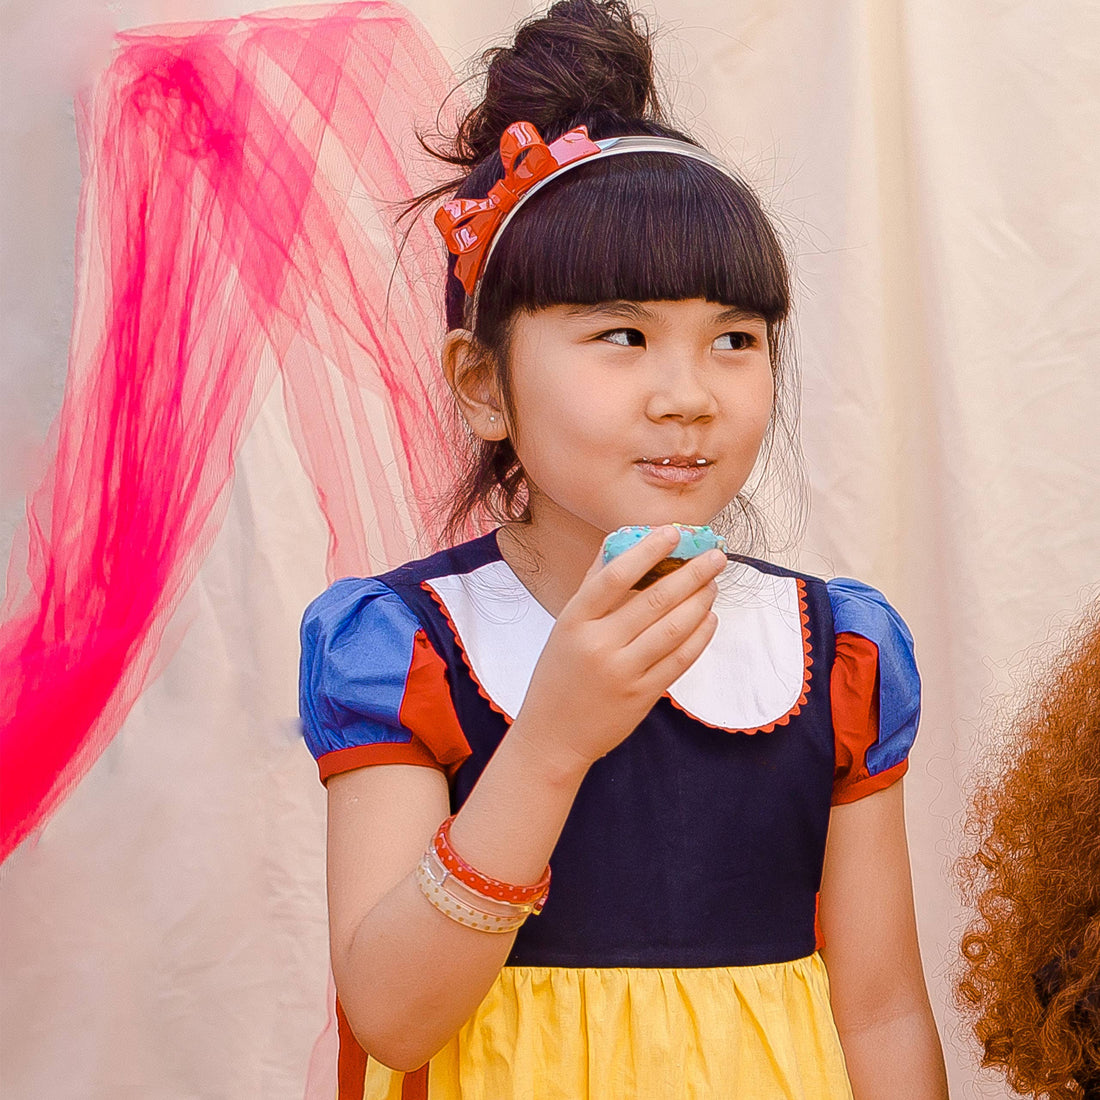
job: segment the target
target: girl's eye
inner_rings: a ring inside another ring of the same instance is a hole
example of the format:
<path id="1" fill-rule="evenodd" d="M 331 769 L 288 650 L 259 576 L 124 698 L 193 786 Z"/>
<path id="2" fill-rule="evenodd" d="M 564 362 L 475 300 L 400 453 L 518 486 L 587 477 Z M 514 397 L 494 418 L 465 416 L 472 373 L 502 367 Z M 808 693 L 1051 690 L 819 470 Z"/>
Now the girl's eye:
<path id="1" fill-rule="evenodd" d="M 645 335 L 637 329 L 623 328 L 621 329 L 611 330 L 600 335 L 599 339 L 624 347 L 646 347 Z"/>
<path id="2" fill-rule="evenodd" d="M 750 333 L 741 331 L 725 332 L 714 341 L 715 350 L 745 350 L 755 345 L 755 337 Z"/>

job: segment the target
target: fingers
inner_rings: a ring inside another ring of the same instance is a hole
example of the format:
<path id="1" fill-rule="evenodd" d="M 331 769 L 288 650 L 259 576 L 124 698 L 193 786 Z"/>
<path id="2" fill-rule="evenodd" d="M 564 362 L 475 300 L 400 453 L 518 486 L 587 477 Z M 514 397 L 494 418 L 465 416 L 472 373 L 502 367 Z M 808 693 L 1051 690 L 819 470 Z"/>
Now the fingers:
<path id="1" fill-rule="evenodd" d="M 674 527 L 664 526 L 653 529 L 645 538 L 609 563 L 604 564 L 601 550 L 585 577 L 573 600 L 576 611 L 585 618 L 598 618 L 607 614 L 623 603 L 631 593 L 632 586 L 661 560 L 666 557 L 679 542 L 679 534 Z"/>
<path id="2" fill-rule="evenodd" d="M 728 560 L 721 551 L 711 550 L 688 562 L 630 599 L 618 614 L 627 641 L 639 636 L 694 594 L 710 585 L 727 566 Z M 713 601 L 713 594 L 707 606 Z"/>
<path id="3" fill-rule="evenodd" d="M 718 625 L 718 615 L 709 609 L 692 631 L 679 645 L 652 666 L 645 675 L 645 684 L 656 694 L 662 694 L 681 676 L 685 673 L 698 658 L 713 637 Z"/>
<path id="4" fill-rule="evenodd" d="M 717 586 L 712 579 L 682 599 L 639 633 L 624 649 L 632 665 L 644 675 L 648 675 L 648 671 L 686 644 L 710 613 L 717 591 Z"/>

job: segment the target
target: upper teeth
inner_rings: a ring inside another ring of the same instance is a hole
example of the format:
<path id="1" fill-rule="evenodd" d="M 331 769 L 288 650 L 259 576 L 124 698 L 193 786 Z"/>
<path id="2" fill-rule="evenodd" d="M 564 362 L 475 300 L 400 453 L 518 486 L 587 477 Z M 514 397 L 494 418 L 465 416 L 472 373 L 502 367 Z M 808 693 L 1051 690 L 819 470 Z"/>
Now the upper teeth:
<path id="1" fill-rule="evenodd" d="M 693 461 L 696 466 L 703 466 L 708 464 L 708 460 L 705 458 L 699 458 Z M 673 461 L 667 457 L 660 460 L 661 465 L 669 465 Z M 649 462 L 654 460 L 645 460 Z"/>

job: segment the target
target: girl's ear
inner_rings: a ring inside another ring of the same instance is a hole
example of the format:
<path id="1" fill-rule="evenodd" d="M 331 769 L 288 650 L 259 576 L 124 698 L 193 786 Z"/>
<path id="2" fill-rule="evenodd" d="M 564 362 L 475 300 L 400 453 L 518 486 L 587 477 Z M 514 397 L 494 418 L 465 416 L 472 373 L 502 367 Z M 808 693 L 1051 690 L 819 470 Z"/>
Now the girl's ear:
<path id="1" fill-rule="evenodd" d="M 466 422 L 475 435 L 486 441 L 502 440 L 509 434 L 502 409 L 503 404 L 490 357 L 471 332 L 463 329 L 454 329 L 447 333 L 442 354 L 443 371 Z"/>

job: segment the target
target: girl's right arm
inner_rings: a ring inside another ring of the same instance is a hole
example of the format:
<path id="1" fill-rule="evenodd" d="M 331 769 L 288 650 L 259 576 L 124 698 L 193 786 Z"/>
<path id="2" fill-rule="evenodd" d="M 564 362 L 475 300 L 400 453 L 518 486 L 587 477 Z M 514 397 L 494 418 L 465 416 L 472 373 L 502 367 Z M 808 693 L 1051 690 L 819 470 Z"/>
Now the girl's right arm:
<path id="1" fill-rule="evenodd" d="M 715 579 L 727 562 L 719 551 L 704 554 L 640 593 L 631 585 L 669 552 L 679 537 L 673 528 L 662 528 L 604 568 L 597 560 L 557 621 L 537 666 L 520 712 L 467 799 L 452 828 L 453 845 L 465 860 L 489 876 L 518 884 L 537 881 L 549 859 L 588 767 L 627 737 L 667 688 L 691 665 L 713 635 Z M 449 807 L 448 785 L 442 772 L 406 764 L 360 768 L 329 779 L 328 875 L 332 964 L 342 1007 L 360 1044 L 375 1059 L 398 1070 L 414 1070 L 436 1053 L 474 1012 L 509 955 L 515 935 L 485 934 L 451 921 L 428 902 L 415 883 L 414 868 Z"/>

